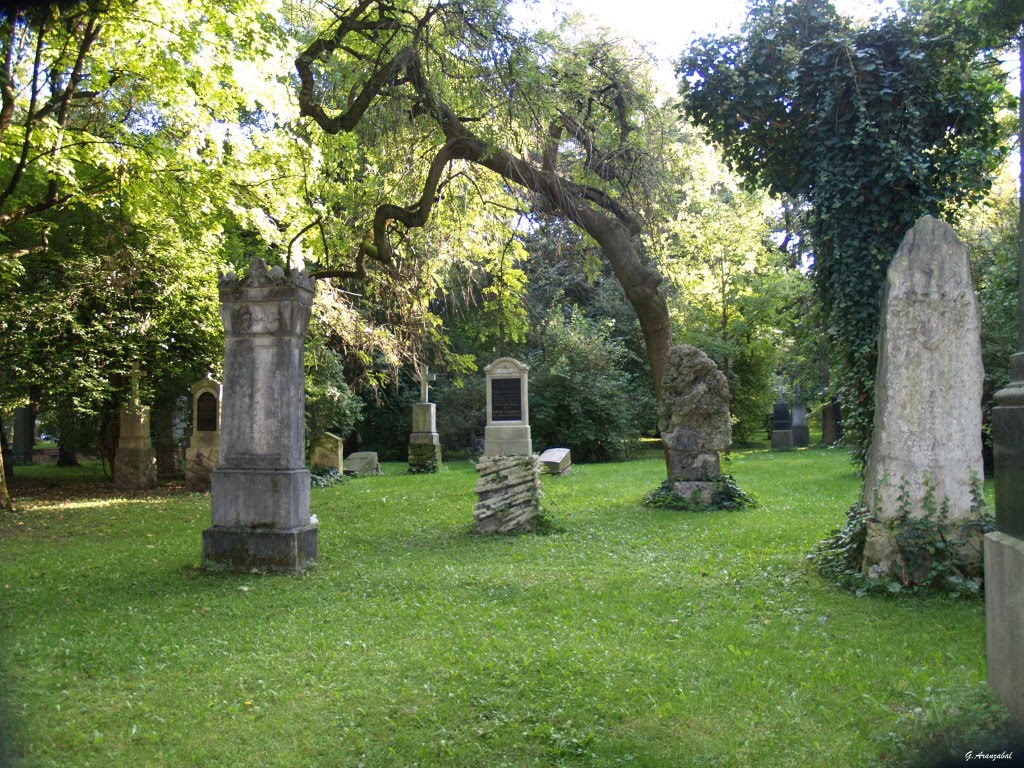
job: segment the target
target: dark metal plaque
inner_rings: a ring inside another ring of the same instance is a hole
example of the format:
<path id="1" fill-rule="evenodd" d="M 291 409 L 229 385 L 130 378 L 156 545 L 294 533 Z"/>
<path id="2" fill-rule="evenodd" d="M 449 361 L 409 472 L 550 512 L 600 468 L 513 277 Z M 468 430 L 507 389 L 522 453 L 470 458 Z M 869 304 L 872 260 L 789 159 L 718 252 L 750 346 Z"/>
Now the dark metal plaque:
<path id="1" fill-rule="evenodd" d="M 523 417 L 522 404 L 522 378 L 494 378 L 491 382 L 491 415 L 492 421 L 522 421 Z"/>

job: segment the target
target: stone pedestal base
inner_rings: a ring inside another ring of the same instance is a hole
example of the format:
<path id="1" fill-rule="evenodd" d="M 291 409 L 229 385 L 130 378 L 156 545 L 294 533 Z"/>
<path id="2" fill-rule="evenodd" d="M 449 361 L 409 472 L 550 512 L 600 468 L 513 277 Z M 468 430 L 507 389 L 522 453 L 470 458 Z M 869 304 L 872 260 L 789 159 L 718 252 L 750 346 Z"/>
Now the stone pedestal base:
<path id="1" fill-rule="evenodd" d="M 712 503 L 715 493 L 719 487 L 719 483 L 706 481 L 677 481 L 672 483 L 672 489 L 675 494 L 696 504 L 701 504 L 708 505 Z"/>
<path id="2" fill-rule="evenodd" d="M 810 435 L 808 426 L 794 426 L 792 429 L 793 447 L 808 447 L 810 443 Z"/>
<path id="3" fill-rule="evenodd" d="M 442 464 L 442 452 L 438 433 L 434 432 L 428 433 L 419 433 L 415 432 L 411 434 L 408 449 L 408 462 L 410 470 L 423 472 L 436 470 Z"/>
<path id="4" fill-rule="evenodd" d="M 484 456 L 527 456 L 532 455 L 532 446 L 531 429 L 529 425 L 507 425 L 490 424 L 485 427 L 485 437 Z"/>
<path id="5" fill-rule="evenodd" d="M 137 447 L 122 444 L 118 448 L 114 464 L 114 486 L 119 489 L 126 490 L 144 490 L 154 488 L 157 483 L 157 470 L 155 457 L 151 446 Z"/>
<path id="6" fill-rule="evenodd" d="M 1016 727 L 1024 732 L 1024 611 L 1024 540 L 1000 531 L 988 534 L 985 538 L 985 592 L 987 636 L 988 681 L 1000 700 L 1007 708 Z"/>
<path id="7" fill-rule="evenodd" d="M 662 434 L 662 440 L 668 450 L 669 461 L 668 476 L 674 480 L 683 480 L 702 481 L 721 474 L 720 453 L 708 449 L 699 433 L 684 427 L 679 427 L 672 431 Z"/>
<path id="8" fill-rule="evenodd" d="M 250 571 L 293 572 L 303 570 L 318 558 L 318 528 L 314 524 L 288 529 L 215 526 L 203 530 L 203 561 L 214 566 L 239 571 Z"/>
<path id="9" fill-rule="evenodd" d="M 219 468 L 212 473 L 212 497 L 213 523 L 215 528 L 262 528 L 284 530 L 302 528 L 310 523 L 310 473 L 307 469 L 276 470 Z"/>
<path id="10" fill-rule="evenodd" d="M 475 488 L 479 499 L 474 512 L 476 519 L 476 531 L 484 533 L 504 533 L 519 530 L 531 530 L 534 524 L 533 519 L 539 512 L 542 493 L 540 480 L 541 464 L 536 456 L 484 456 L 476 466 L 481 476 Z"/>
<path id="11" fill-rule="evenodd" d="M 792 430 L 773 430 L 771 434 L 771 451 L 788 451 L 793 449 L 794 445 L 794 434 Z"/>

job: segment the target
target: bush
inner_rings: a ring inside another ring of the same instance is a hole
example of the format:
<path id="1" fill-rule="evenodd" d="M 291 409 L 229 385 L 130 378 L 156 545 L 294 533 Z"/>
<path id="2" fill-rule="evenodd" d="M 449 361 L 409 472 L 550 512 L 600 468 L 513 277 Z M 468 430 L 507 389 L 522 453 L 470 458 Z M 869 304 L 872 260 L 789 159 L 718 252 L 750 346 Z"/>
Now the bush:
<path id="1" fill-rule="evenodd" d="M 621 459 L 628 455 L 630 445 L 640 434 L 642 424 L 655 409 L 653 396 L 625 371 L 628 354 L 622 343 L 611 338 L 608 326 L 585 317 L 574 309 L 566 318 L 557 309 L 549 315 L 540 335 L 540 350 L 530 357 L 530 419 L 534 445 L 538 451 L 551 446 L 569 446 L 576 461 Z"/>

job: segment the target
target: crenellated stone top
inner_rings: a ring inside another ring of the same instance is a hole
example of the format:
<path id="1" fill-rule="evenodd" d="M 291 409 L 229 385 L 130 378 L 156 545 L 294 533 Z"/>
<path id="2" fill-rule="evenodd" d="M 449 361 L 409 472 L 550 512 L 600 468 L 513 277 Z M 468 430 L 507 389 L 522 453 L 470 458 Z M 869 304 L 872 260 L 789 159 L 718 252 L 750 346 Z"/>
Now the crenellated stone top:
<path id="1" fill-rule="evenodd" d="M 253 257 L 248 273 L 244 278 L 240 279 L 234 271 L 219 275 L 219 289 L 222 294 L 229 293 L 237 295 L 245 289 L 276 287 L 296 287 L 312 293 L 315 284 L 306 270 L 292 270 L 286 273 L 279 264 L 270 269 L 264 260 L 259 257 Z"/>

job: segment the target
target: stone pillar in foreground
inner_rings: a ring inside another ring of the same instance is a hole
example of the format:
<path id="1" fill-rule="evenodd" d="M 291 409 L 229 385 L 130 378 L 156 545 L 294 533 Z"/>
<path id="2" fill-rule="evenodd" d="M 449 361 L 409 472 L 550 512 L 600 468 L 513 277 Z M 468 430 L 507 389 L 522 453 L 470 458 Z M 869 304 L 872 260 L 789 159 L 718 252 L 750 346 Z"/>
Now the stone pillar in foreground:
<path id="1" fill-rule="evenodd" d="M 972 284 L 967 250 L 948 224 L 926 215 L 908 232 L 889 267 L 882 300 L 873 433 L 865 473 L 863 500 L 870 513 L 862 565 L 867 578 L 915 585 L 926 584 L 932 563 L 928 549 L 913 540 L 900 540 L 910 519 L 928 519 L 949 541 L 963 539 L 960 556 L 980 574 L 982 535 L 978 524 L 983 516 L 981 434 L 982 367 L 979 310 Z"/>
<path id="2" fill-rule="evenodd" d="M 992 416 L 996 531 L 985 536 L 984 551 L 985 592 L 987 635 L 988 682 L 1008 711 L 1017 728 L 1024 732 L 1024 350 L 1011 356 L 1011 383 L 995 395 L 996 404 Z M 1020 340 L 1024 348 L 1024 327 Z"/>
<path id="3" fill-rule="evenodd" d="M 203 558 L 208 564 L 240 570 L 298 571 L 317 559 L 319 530 L 310 521 L 310 474 L 304 462 L 304 341 L 311 313 L 313 283 L 304 270 L 286 275 L 279 266 L 269 271 L 261 259 L 255 258 L 244 281 L 231 273 L 220 280 L 221 315 L 225 330 L 225 355 L 220 437 L 220 462 L 212 477 L 212 526 L 203 532 Z"/>

